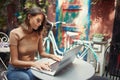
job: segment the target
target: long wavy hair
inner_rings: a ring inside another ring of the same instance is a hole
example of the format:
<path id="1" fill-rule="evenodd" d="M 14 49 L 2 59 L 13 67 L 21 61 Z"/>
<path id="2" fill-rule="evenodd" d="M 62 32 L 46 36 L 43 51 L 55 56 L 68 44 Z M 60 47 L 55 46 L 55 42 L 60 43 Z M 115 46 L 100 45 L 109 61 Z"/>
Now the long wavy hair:
<path id="1" fill-rule="evenodd" d="M 44 26 L 45 26 L 46 22 L 46 15 L 45 14 L 40 7 L 32 7 L 34 8 L 27 9 L 26 12 L 26 16 L 25 23 L 29 26 L 30 25 L 28 17 L 29 13 L 31 16 L 37 16 L 35 15 L 42 14 L 43 16 L 43 21 L 41 25 L 39 26 L 37 30 L 33 30 L 33 31 L 38 32 L 38 33 L 42 31 Z"/>

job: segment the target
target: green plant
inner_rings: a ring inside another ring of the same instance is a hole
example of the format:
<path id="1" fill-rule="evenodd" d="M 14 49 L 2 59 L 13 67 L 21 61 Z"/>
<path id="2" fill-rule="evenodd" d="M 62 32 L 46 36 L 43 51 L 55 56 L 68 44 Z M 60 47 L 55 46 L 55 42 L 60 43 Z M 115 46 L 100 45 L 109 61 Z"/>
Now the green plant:
<path id="1" fill-rule="evenodd" d="M 99 33 L 95 33 L 94 35 L 93 33 L 93 37 L 99 38 L 103 38 L 103 34 Z"/>
<path id="2" fill-rule="evenodd" d="M 19 23 L 22 23 L 25 19 L 26 15 L 24 13 L 24 9 L 26 9 L 26 10 L 31 8 L 34 7 L 41 7 L 42 10 L 44 10 L 42 11 L 46 13 L 47 10 L 46 10 L 48 6 L 49 5 L 48 0 L 36 0 L 38 1 L 30 0 L 26 0 L 24 4 L 23 5 L 23 10 L 20 11 L 15 14 L 17 16 Z"/>

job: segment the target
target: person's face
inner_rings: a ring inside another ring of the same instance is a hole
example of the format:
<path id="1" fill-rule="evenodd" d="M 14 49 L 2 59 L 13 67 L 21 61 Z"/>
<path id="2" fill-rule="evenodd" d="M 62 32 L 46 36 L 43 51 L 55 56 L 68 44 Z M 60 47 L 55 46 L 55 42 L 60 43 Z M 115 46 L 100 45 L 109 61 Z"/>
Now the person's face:
<path id="1" fill-rule="evenodd" d="M 40 25 L 41 25 L 43 21 L 43 17 L 44 18 L 42 14 L 39 14 L 35 16 L 31 16 L 31 14 L 29 20 L 30 18 L 30 25 L 32 29 L 37 30 Z"/>

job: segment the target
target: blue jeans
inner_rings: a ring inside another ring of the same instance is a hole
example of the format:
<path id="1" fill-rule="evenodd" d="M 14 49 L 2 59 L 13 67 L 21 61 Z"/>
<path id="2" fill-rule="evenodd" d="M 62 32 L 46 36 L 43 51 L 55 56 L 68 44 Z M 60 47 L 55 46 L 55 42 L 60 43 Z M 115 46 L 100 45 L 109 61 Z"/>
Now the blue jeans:
<path id="1" fill-rule="evenodd" d="M 8 80 L 38 80 L 32 73 L 30 69 L 30 68 L 25 69 L 21 68 L 17 68 L 13 66 L 10 64 L 9 63 L 8 68 L 7 73 L 6 73 Z"/>

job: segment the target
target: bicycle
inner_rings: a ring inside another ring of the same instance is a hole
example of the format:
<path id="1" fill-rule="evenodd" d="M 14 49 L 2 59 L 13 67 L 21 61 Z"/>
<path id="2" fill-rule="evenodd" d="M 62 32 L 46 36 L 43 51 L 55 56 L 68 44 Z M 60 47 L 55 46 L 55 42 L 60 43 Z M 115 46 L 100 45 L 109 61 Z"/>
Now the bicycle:
<path id="1" fill-rule="evenodd" d="M 74 42 L 71 47 L 65 47 L 64 51 L 60 51 L 60 49 L 59 49 L 55 40 L 55 39 L 52 29 L 58 24 L 67 24 L 64 22 L 59 21 L 55 22 L 50 22 L 48 19 L 47 21 L 47 25 L 50 25 L 50 28 L 47 35 L 44 39 L 43 41 L 43 45 L 44 47 L 46 43 L 46 47 L 45 48 L 47 53 L 51 52 L 50 51 L 50 43 L 51 41 L 53 48 L 52 47 L 53 51 L 53 52 L 56 56 L 57 55 L 63 56 L 65 51 L 66 51 L 78 45 L 81 45 L 82 47 L 82 51 L 81 49 L 77 55 L 77 58 L 82 59 L 84 59 L 85 61 L 84 57 L 85 59 L 85 56 L 90 55 L 91 52 L 94 56 L 88 59 L 90 59 L 88 62 L 92 64 L 93 64 L 93 65 L 95 68 L 97 72 L 99 67 L 99 62 L 98 57 L 92 46 L 93 42 L 92 41 L 78 40 L 74 40 Z"/>

